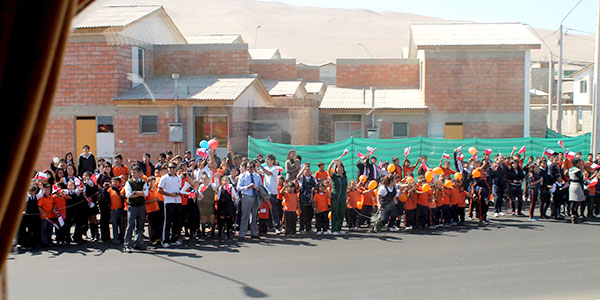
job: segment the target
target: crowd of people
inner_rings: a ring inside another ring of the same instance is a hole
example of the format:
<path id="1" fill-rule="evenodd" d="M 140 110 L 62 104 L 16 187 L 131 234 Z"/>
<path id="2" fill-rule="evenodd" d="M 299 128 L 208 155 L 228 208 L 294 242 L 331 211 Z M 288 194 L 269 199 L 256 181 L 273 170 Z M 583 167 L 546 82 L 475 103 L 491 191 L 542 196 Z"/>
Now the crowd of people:
<path id="1" fill-rule="evenodd" d="M 468 151 L 474 155 L 466 160 L 461 147 L 454 150 L 453 158 L 444 154 L 437 166 L 431 165 L 426 155 L 411 164 L 406 150 L 402 164 L 397 156 L 390 161 L 378 162 L 373 152 L 358 157 L 356 178 L 348 178 L 345 166 L 339 158 L 328 163 L 319 162 L 315 169 L 292 149 L 281 166 L 273 154 L 259 154 L 254 158 L 243 157 L 230 152 L 222 159 L 212 150 L 195 159 L 190 151 L 178 156 L 170 152 L 161 153 L 155 164 L 147 152 L 140 161 L 128 159 L 127 166 L 119 153 L 110 161 L 95 158 L 86 144 L 76 164 L 72 153 L 67 153 L 63 158 L 55 157 L 46 171 L 36 171 L 27 195 L 25 208 L 17 239 L 17 246 L 26 249 L 101 241 L 122 245 L 125 252 L 148 247 L 175 247 L 190 239 L 206 239 L 259 238 L 270 233 L 290 237 L 298 235 L 342 235 L 349 231 L 367 228 L 372 232 L 429 229 L 463 225 L 466 220 L 477 220 L 481 226 L 489 224 L 488 211 L 492 205 L 494 218 L 501 218 L 507 201 L 512 215 L 523 216 L 523 202 L 529 201 L 528 219 L 532 221 L 549 218 L 577 223 L 599 217 L 600 198 L 596 189 L 600 155 L 589 154 L 584 162 L 581 152 L 572 155 L 549 151 L 538 157 L 526 156 L 524 147 L 506 157 L 499 153 L 492 156 L 492 149 L 485 149 L 481 160 L 473 146 Z"/>

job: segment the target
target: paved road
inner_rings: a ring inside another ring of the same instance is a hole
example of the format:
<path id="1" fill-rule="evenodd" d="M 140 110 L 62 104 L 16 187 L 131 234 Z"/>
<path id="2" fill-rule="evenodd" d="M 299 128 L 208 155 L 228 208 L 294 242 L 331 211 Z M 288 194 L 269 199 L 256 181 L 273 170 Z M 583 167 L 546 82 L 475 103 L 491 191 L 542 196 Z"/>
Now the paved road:
<path id="1" fill-rule="evenodd" d="M 103 243 L 90 243 L 86 246 L 62 248 L 36 253 L 11 253 L 8 263 L 8 285 L 10 299 L 166 299 L 231 299 L 254 298 L 289 299 L 451 299 L 600 299 L 600 223 L 595 222 L 576 225 L 548 220 L 531 222 L 525 217 L 505 217 L 494 220 L 490 226 L 480 227 L 473 222 L 461 227 L 409 233 L 370 234 L 364 230 L 341 237 L 311 237 L 288 239 L 272 236 L 257 241 L 251 240 L 223 242 L 189 242 L 178 249 L 160 249 L 128 254 Z"/>

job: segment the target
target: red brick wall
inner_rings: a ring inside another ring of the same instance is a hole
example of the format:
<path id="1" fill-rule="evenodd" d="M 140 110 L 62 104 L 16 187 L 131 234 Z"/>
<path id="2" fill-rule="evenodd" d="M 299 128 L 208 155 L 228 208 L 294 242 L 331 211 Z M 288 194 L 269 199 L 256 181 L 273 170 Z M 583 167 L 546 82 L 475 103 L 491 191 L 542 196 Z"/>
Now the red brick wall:
<path id="1" fill-rule="evenodd" d="M 500 138 L 523 137 L 523 123 L 500 123 L 484 122 L 470 122 L 468 123 L 464 123 L 464 138 L 482 137 L 487 138 Z"/>
<path id="2" fill-rule="evenodd" d="M 174 120 L 165 114 L 159 114 L 159 134 L 143 134 L 139 133 L 139 115 L 129 116 L 115 116 L 114 120 L 115 138 L 115 153 L 121 153 L 125 162 L 129 159 L 141 159 L 144 153 L 149 152 L 155 162 L 158 158 L 158 153 L 169 150 L 173 150 L 172 145 L 169 141 L 169 123 Z M 124 143 L 118 143 L 121 139 Z M 178 153 L 184 152 L 181 149 Z"/>
<path id="3" fill-rule="evenodd" d="M 196 47 L 186 50 L 175 48 L 156 46 L 154 54 L 154 73 L 156 76 L 161 75 L 169 75 L 177 73 L 183 76 L 200 75 L 248 75 L 248 54 L 247 49 L 204 49 Z"/>
<path id="4" fill-rule="evenodd" d="M 57 156 L 61 158 L 64 157 L 65 153 L 74 151 L 74 138 L 75 134 L 74 129 L 74 116 L 50 116 L 44 135 L 44 138 L 36 161 L 35 168 L 37 170 L 44 170 L 48 168 L 53 157 Z"/>
<path id="5" fill-rule="evenodd" d="M 105 43 L 69 43 L 66 50 L 59 83 L 53 104 L 57 106 L 68 105 L 105 105 L 111 103 L 112 98 L 127 89 L 131 88 L 131 83 L 127 78 L 127 73 L 131 73 L 131 46 L 117 45 L 109 45 Z"/>
<path id="6" fill-rule="evenodd" d="M 388 87 L 415 88 L 419 87 L 419 63 L 396 64 L 366 63 L 361 63 L 360 60 L 356 63 L 342 63 L 338 60 L 336 76 L 336 86 L 341 87 L 362 87 L 371 86 L 383 88 Z"/>
<path id="7" fill-rule="evenodd" d="M 249 65 L 249 72 L 252 74 L 258 74 L 259 79 L 268 80 L 294 80 L 298 78 L 296 71 L 296 63 L 294 59 L 289 59 L 279 60 L 275 59 L 273 60 L 250 60 Z"/>
<path id="8" fill-rule="evenodd" d="M 523 114 L 524 68 L 524 57 L 469 57 L 447 58 L 430 58 L 426 56 L 425 63 L 425 103 L 432 112 L 440 111 L 447 113 L 471 113 L 486 112 L 509 113 Z"/>
<path id="9" fill-rule="evenodd" d="M 422 136 L 427 137 L 428 133 L 427 122 L 410 122 L 409 125 L 409 137 L 415 137 Z"/>
<path id="10" fill-rule="evenodd" d="M 302 79 L 305 81 L 320 81 L 320 71 L 318 67 L 313 68 L 309 68 L 297 67 L 296 71 L 296 75 L 298 79 Z"/>

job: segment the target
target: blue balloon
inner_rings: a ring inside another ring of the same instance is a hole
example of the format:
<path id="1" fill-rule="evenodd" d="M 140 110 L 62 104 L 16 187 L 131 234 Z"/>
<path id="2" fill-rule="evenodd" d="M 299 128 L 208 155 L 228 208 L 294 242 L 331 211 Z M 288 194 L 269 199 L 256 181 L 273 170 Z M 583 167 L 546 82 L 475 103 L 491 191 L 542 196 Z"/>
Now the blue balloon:
<path id="1" fill-rule="evenodd" d="M 209 148 L 209 146 L 208 141 L 204 140 L 202 140 L 199 145 L 201 149 L 202 148 Z"/>

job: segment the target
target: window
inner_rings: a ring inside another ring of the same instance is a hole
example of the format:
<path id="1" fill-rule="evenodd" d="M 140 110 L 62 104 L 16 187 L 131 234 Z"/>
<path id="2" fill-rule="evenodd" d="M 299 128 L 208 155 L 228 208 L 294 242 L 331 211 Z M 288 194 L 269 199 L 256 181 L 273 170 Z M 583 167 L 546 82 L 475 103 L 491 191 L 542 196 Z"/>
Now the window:
<path id="1" fill-rule="evenodd" d="M 408 137 L 409 133 L 408 127 L 408 123 L 406 122 L 393 122 L 393 126 L 392 131 L 393 129 L 392 136 L 395 138 L 401 138 Z"/>
<path id="2" fill-rule="evenodd" d="M 355 121 L 335 121 L 335 141 L 341 141 L 346 139 L 350 137 L 362 137 L 362 123 Z"/>
<path id="3" fill-rule="evenodd" d="M 587 93 L 587 80 L 582 80 L 580 81 L 579 92 L 582 93 Z"/>
<path id="4" fill-rule="evenodd" d="M 140 116 L 140 133 L 158 133 L 158 116 Z"/>
<path id="5" fill-rule="evenodd" d="M 97 119 L 97 132 L 100 133 L 110 133 L 114 132 L 113 127 L 113 117 L 111 116 L 98 116 Z"/>
<path id="6" fill-rule="evenodd" d="M 201 140 L 209 140 L 213 138 L 217 140 L 221 149 L 227 147 L 228 141 L 228 133 L 229 125 L 227 116 L 197 116 L 195 119 L 195 144 L 198 145 Z"/>
<path id="7" fill-rule="evenodd" d="M 132 45 L 132 72 L 133 76 L 132 81 L 132 86 L 134 87 L 142 83 L 145 78 L 145 52 L 144 48 L 137 47 Z"/>

